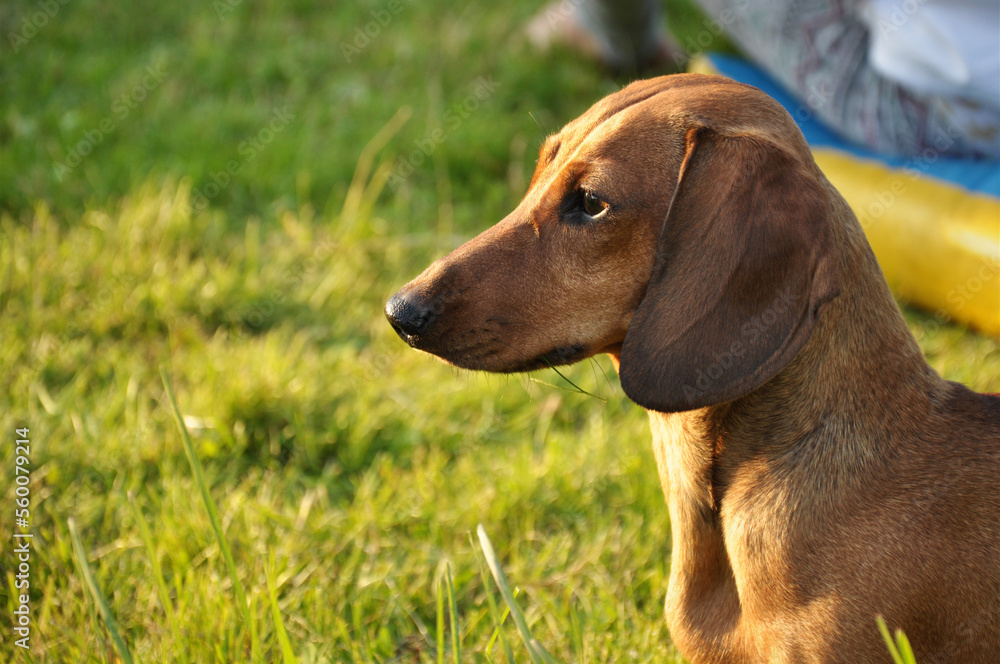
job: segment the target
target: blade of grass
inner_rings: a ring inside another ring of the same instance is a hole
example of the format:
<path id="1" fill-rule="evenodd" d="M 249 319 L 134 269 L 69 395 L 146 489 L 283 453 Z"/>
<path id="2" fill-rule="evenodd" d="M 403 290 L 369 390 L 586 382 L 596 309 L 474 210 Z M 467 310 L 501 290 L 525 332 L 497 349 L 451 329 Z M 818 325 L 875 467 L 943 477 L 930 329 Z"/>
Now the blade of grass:
<path id="1" fill-rule="evenodd" d="M 178 649 L 182 643 L 180 630 L 172 601 L 162 571 L 158 555 L 156 553 L 152 536 L 147 523 L 133 493 L 129 490 L 127 497 L 149 558 L 153 576 L 169 627 Z M 179 653 L 182 662 L 187 662 L 187 650 Z M 174 657 L 179 656 L 175 651 Z"/>
<path id="2" fill-rule="evenodd" d="M 241 615 L 248 630 L 251 625 L 251 616 L 245 593 L 241 584 L 230 546 L 224 534 L 215 504 L 211 496 L 203 474 L 202 468 L 194 450 L 194 446 L 185 424 L 174 393 L 170 379 L 165 368 L 161 366 L 160 373 L 172 410 L 176 422 L 181 434 L 184 448 L 196 482 L 200 490 L 212 526 L 218 543 L 222 552 L 234 590 Z"/>
<path id="3" fill-rule="evenodd" d="M 916 658 L 908 639 L 902 629 L 898 629 L 896 632 L 896 638 L 899 648 L 901 657 L 906 664 L 916 664 Z"/>
<path id="4" fill-rule="evenodd" d="M 252 620 L 249 627 L 251 646 L 251 659 L 254 664 L 258 664 L 263 661 L 258 621 Z M 258 616 L 257 605 L 257 601 L 255 596 L 249 597 L 249 606 L 248 611 L 250 616 Z"/>
<path id="5" fill-rule="evenodd" d="M 282 661 L 286 664 L 297 664 L 297 659 L 295 655 L 285 628 L 283 622 L 279 606 L 278 606 L 274 575 L 275 560 L 273 550 L 269 555 L 269 564 L 266 576 L 267 585 L 275 631 L 279 642 L 282 653 Z"/>
<path id="6" fill-rule="evenodd" d="M 445 650 L 444 602 L 444 581 L 443 576 L 439 576 L 437 581 L 436 594 L 436 637 L 437 659 L 437 664 L 444 664 Z"/>
<path id="7" fill-rule="evenodd" d="M 572 592 L 567 592 L 567 604 L 569 608 L 570 633 L 572 643 L 576 651 L 580 653 L 584 652 L 583 639 L 583 628 L 576 602 L 573 601 Z"/>
<path id="8" fill-rule="evenodd" d="M 367 663 L 373 663 L 374 661 L 368 636 L 365 632 L 365 616 L 368 615 L 360 603 L 351 603 L 351 611 L 352 625 L 354 632 L 354 637 L 357 642 L 357 654 L 353 657 L 353 661 L 363 661 Z"/>
<path id="9" fill-rule="evenodd" d="M 354 174 L 343 205 L 340 217 L 341 222 L 353 222 L 361 206 L 366 190 L 366 182 L 368 182 L 375 156 L 402 127 L 412 117 L 412 107 L 403 105 L 396 112 L 368 142 L 362 149 L 359 156 Z M 389 178 L 387 172 L 385 179 Z M 378 186 L 384 185 L 384 181 Z"/>
<path id="10" fill-rule="evenodd" d="M 489 589 L 489 584 L 486 573 L 486 568 L 484 561 L 481 557 L 477 557 L 480 573 L 490 612 L 492 618 L 495 626 L 494 632 L 486 646 L 486 653 L 489 655 L 497 638 L 499 638 L 506 660 L 509 664 L 515 664 L 512 651 L 503 628 L 506 619 L 509 614 L 509 608 L 505 608 L 504 612 L 501 614 L 492 593 Z M 470 545 L 471 543 L 471 533 L 470 535 Z"/>
<path id="11" fill-rule="evenodd" d="M 537 640 L 533 638 L 524 616 L 516 601 L 487 534 L 480 523 L 477 527 L 477 532 L 487 563 L 505 601 L 510 609 L 513 618 L 531 659 L 536 664 L 555 664 L 555 661 L 547 651 Z"/>
<path id="12" fill-rule="evenodd" d="M 449 619 L 452 638 L 452 653 L 455 664 L 461 664 L 461 658 L 460 637 L 458 617 L 456 609 L 456 603 L 454 587 L 452 575 L 450 569 L 450 563 L 446 567 L 446 572 L 445 576 L 447 584 L 449 611 L 450 614 Z"/>
<path id="13" fill-rule="evenodd" d="M 357 208 L 354 213 L 356 219 L 367 219 L 371 217 L 376 202 L 392 174 L 396 165 L 396 161 L 383 161 L 376 169 L 371 178 L 363 193 Z"/>
<path id="14" fill-rule="evenodd" d="M 876 616 L 876 622 L 884 640 L 895 663 L 896 664 L 904 664 L 902 657 L 894 642 L 889 630 L 882 616 Z"/>
<path id="15" fill-rule="evenodd" d="M 101 620 L 93 602 L 83 601 L 90 621 L 90 625 L 96 641 L 103 641 L 103 632 L 100 625 Z M 84 573 L 74 549 L 72 558 L 74 566 L 80 578 L 84 578 Z M 100 652 L 100 661 L 105 663 L 107 662 L 106 649 L 101 647 Z"/>
<path id="16" fill-rule="evenodd" d="M 77 530 L 75 520 L 70 516 L 68 523 L 73 547 L 84 582 L 91 594 L 97 609 L 107 627 L 119 656 L 125 664 L 133 664 L 134 660 L 119 632 L 117 624 L 111 611 L 90 569 L 84 549 Z"/>

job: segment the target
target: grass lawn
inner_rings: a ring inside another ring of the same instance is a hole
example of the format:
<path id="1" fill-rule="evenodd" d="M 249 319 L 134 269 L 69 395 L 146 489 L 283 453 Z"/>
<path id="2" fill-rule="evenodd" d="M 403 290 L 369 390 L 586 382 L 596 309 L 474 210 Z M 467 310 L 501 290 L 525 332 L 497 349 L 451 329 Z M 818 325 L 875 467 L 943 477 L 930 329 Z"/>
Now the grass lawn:
<path id="1" fill-rule="evenodd" d="M 410 350 L 395 337 L 381 314 L 385 299 L 433 259 L 502 217 L 521 198 L 541 139 L 621 84 L 564 53 L 536 56 L 518 35 L 539 3 L 464 3 L 369 0 L 357 2 L 16 0 L 0 5 L 0 444 L 0 661 L 53 662 L 142 662 L 412 662 L 509 660 L 529 661 L 510 616 L 498 636 L 491 601 L 504 605 L 485 565 L 475 528 L 483 523 L 535 638 L 563 662 L 681 662 L 661 621 L 671 535 L 643 411 L 625 399 L 608 360 L 599 357 L 564 372 L 594 398 L 573 391 L 552 371 L 510 378 L 460 372 Z M 1000 391 L 1000 343 L 908 310 L 907 317 L 935 369 L 983 391 Z M 30 650 L 15 647 L 12 620 L 20 593 L 14 552 L 17 430 L 26 428 L 30 449 Z M 671 27 L 678 36 L 726 47 L 687 3 L 670 4 Z M 219 523 L 214 523 L 161 379 L 161 366 L 169 377 Z M 71 518 L 84 555 L 74 554 Z"/>

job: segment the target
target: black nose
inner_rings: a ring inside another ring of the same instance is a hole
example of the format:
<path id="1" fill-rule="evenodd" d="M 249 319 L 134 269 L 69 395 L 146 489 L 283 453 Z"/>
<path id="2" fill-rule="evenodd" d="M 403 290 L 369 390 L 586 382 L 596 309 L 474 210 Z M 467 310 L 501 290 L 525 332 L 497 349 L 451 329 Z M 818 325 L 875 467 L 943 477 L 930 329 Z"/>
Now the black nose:
<path id="1" fill-rule="evenodd" d="M 425 330 L 431 321 L 431 313 L 412 299 L 398 293 L 388 300 L 385 307 L 385 314 L 389 322 L 400 338 L 408 343 L 412 343 L 412 338 Z"/>

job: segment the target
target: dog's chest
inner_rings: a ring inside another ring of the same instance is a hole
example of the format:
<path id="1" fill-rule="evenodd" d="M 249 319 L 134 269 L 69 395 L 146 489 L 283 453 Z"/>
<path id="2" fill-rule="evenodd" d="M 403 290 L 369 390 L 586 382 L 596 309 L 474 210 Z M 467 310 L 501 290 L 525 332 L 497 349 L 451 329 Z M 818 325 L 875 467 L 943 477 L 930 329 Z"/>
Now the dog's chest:
<path id="1" fill-rule="evenodd" d="M 792 479 L 776 478 L 765 468 L 747 467 L 737 473 L 716 496 L 721 529 L 729 561 L 743 605 L 760 603 L 772 607 L 796 601 L 798 590 L 796 581 L 801 579 L 801 568 L 809 566 L 809 548 L 802 535 L 813 529 L 810 522 L 814 521 L 813 506 L 803 502 Z"/>
<path id="2" fill-rule="evenodd" d="M 810 575 L 807 569 L 814 566 L 817 548 L 811 538 L 823 530 L 823 510 L 802 487 L 809 486 L 807 465 L 783 465 L 761 459 L 742 459 L 735 463 L 719 457 L 720 443 L 700 435 L 697 424 L 686 414 L 669 415 L 651 414 L 654 448 L 660 477 L 670 510 L 675 561 L 705 557 L 697 553 L 710 541 L 716 541 L 725 553 L 717 559 L 714 575 L 734 578 L 739 605 L 747 608 L 759 602 L 762 607 L 779 607 L 786 603 L 795 603 L 800 594 L 798 581 Z"/>

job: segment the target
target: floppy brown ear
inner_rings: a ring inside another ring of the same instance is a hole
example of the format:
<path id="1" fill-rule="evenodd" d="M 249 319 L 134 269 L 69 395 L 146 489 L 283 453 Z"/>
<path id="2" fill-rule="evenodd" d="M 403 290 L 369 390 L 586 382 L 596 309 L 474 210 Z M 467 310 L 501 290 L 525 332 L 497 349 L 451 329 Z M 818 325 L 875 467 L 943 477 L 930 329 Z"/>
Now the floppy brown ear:
<path id="1" fill-rule="evenodd" d="M 619 372 L 623 390 L 633 401 L 652 411 L 677 412 L 731 400 L 755 389 L 778 373 L 807 342 L 823 304 L 839 294 L 839 281 L 831 227 L 828 195 L 815 174 L 800 159 L 765 139 L 723 136 L 705 127 L 687 130 L 685 154 L 677 184 L 661 233 L 656 261 L 647 291 L 630 324 L 621 351 Z"/>

